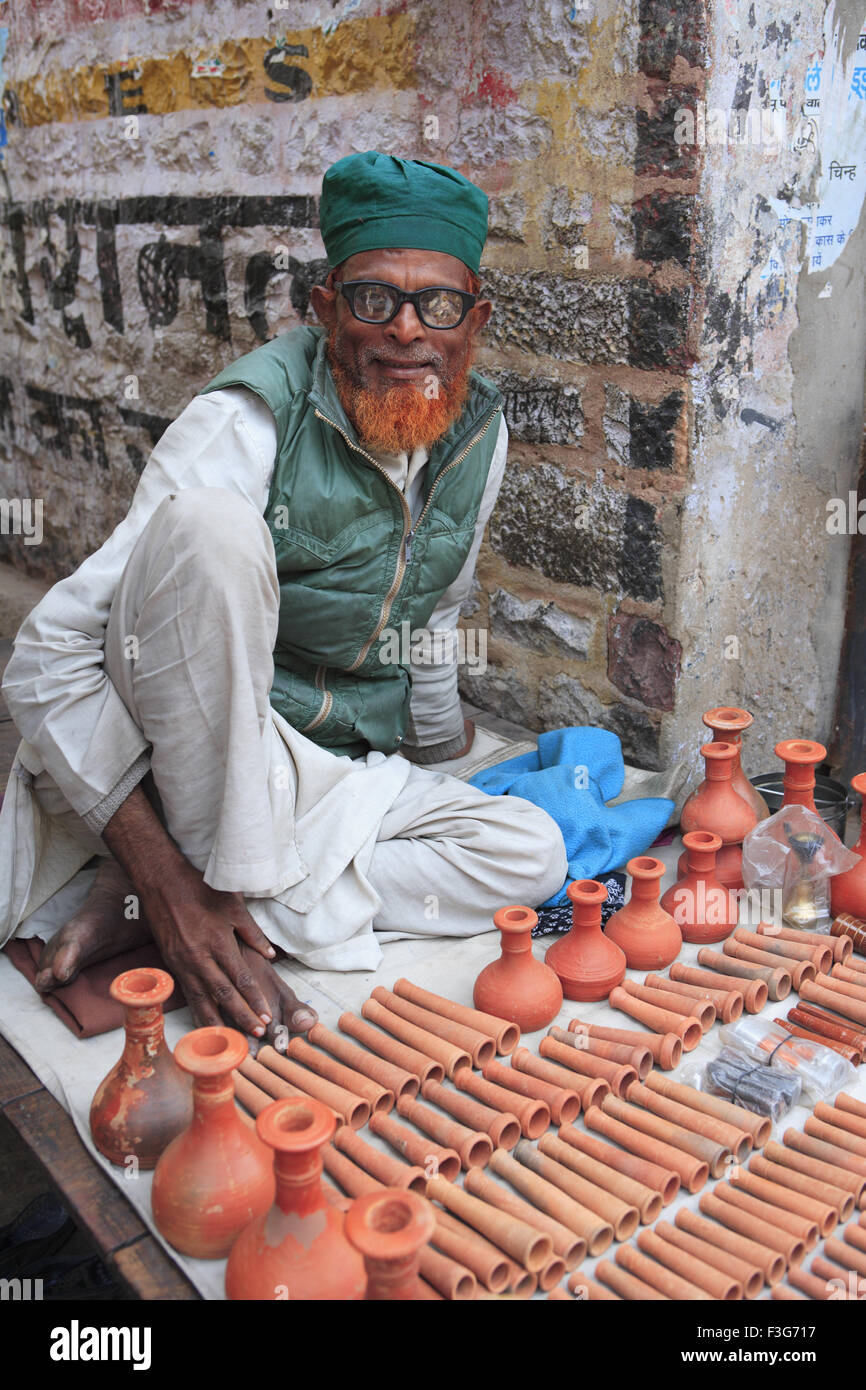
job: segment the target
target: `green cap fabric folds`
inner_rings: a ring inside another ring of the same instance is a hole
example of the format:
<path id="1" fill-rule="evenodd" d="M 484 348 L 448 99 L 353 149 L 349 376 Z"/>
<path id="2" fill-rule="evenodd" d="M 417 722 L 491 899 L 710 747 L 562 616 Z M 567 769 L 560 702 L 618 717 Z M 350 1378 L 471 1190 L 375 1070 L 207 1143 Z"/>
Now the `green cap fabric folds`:
<path id="1" fill-rule="evenodd" d="M 485 193 L 453 168 L 423 161 L 407 160 L 373 150 L 347 156 L 331 166 L 324 174 L 320 204 L 320 228 L 330 264 L 336 266 L 354 254 L 374 249 L 407 247 L 442 252 L 456 257 L 477 274 L 487 233 L 488 201 Z"/>

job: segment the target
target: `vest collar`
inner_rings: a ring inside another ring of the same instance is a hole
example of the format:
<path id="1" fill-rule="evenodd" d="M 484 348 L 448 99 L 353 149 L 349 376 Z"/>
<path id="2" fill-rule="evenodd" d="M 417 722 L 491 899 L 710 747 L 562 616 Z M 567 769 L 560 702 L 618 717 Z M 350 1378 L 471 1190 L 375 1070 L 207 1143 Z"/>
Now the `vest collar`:
<path id="1" fill-rule="evenodd" d="M 470 389 L 464 409 L 441 438 L 431 446 L 427 470 L 431 480 L 454 454 L 468 443 L 472 436 L 495 409 L 502 407 L 502 397 L 498 389 L 473 370 L 470 374 Z M 312 368 L 312 385 L 306 396 L 310 403 L 331 421 L 360 449 L 364 448 L 341 403 L 326 354 L 327 339 L 324 330 L 316 329 L 320 337 Z"/>

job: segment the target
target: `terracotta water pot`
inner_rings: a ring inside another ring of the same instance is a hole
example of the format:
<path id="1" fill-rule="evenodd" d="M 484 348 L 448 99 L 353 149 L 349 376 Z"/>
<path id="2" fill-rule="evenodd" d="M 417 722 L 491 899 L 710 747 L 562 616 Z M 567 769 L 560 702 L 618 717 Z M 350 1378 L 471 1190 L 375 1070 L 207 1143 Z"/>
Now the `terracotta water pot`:
<path id="1" fill-rule="evenodd" d="M 568 934 L 556 939 L 546 952 L 546 963 L 557 973 L 565 998 L 583 1002 L 597 1001 L 606 998 L 612 988 L 622 982 L 626 968 L 626 958 L 623 950 L 604 934 L 601 927 L 602 905 L 608 897 L 606 886 L 591 880 L 580 880 L 568 884 L 566 891 L 572 905 L 572 926 Z"/>
<path id="2" fill-rule="evenodd" d="M 753 724 L 753 716 L 744 709 L 733 707 L 717 707 L 703 713 L 703 723 L 713 732 L 713 741 L 730 743 L 737 748 L 737 759 L 733 765 L 732 782 L 734 789 L 754 810 L 759 821 L 767 819 L 770 813 L 767 803 L 756 787 L 750 782 L 741 765 L 742 747 L 742 733 Z"/>
<path id="3" fill-rule="evenodd" d="M 606 937 L 623 950 L 629 968 L 640 970 L 656 970 L 666 967 L 676 958 L 682 947 L 682 935 L 673 917 L 658 902 L 660 881 L 666 871 L 663 861 L 649 856 L 638 856 L 627 862 L 626 869 L 632 880 L 630 900 L 610 917 L 606 927 Z"/>
<path id="4" fill-rule="evenodd" d="M 419 1285 L 419 1262 L 422 1249 L 432 1238 L 435 1228 L 435 1218 L 430 1202 L 417 1194 L 400 1190 L 385 1189 L 356 1199 L 345 1217 L 345 1236 L 363 1258 L 367 1278 L 366 1301 L 417 1301 L 424 1297 Z"/>
<path id="5" fill-rule="evenodd" d="M 176 1250 L 196 1258 L 217 1259 L 227 1256 L 238 1234 L 254 1218 L 265 1213 L 273 1203 L 275 1188 L 272 1152 L 259 1137 L 252 1122 L 239 1111 L 234 1099 L 232 1072 L 247 1056 L 247 1042 L 239 1032 L 225 1027 L 205 1027 L 186 1034 L 175 1047 L 175 1061 L 193 1076 L 193 1117 L 189 1127 L 171 1142 L 157 1162 L 151 1193 L 152 1210 L 157 1229 Z"/>
<path id="6" fill-rule="evenodd" d="M 232 1247 L 226 1270 L 226 1294 L 231 1300 L 356 1301 L 364 1298 L 367 1278 L 362 1257 L 346 1237 L 344 1214 L 327 1201 L 321 1185 L 323 1147 L 329 1143 L 335 1129 L 335 1118 L 328 1108 L 311 1098 L 290 1098 L 273 1103 L 255 1121 L 260 1140 L 273 1151 L 276 1187 L 274 1205 L 246 1225 Z"/>
<path id="7" fill-rule="evenodd" d="M 687 872 L 665 892 L 660 901 L 661 907 L 672 915 L 680 930 L 683 941 L 690 943 L 709 944 L 724 940 L 737 927 L 739 907 L 736 895 L 722 885 L 716 876 L 715 865 L 717 854 L 722 847 L 721 837 L 707 830 L 687 832 L 683 837 L 687 859 Z"/>
<path id="8" fill-rule="evenodd" d="M 558 977 L 550 967 L 535 958 L 532 952 L 531 931 L 537 923 L 537 914 L 527 907 L 513 905 L 501 908 L 494 915 L 494 923 L 501 933 L 501 955 L 482 970 L 475 982 L 473 1000 L 477 1009 L 516 1023 L 522 1032 L 533 1032 L 549 1024 L 562 1008 L 563 991 Z"/>
<path id="9" fill-rule="evenodd" d="M 125 1043 L 121 1057 L 96 1090 L 90 1110 L 90 1130 L 96 1148 L 115 1165 L 122 1165 L 135 1158 L 139 1170 L 153 1169 L 164 1148 L 189 1124 L 192 1117 L 192 1078 L 177 1065 L 165 1041 L 162 1006 L 175 989 L 171 976 L 160 969 L 136 969 L 119 974 L 111 983 L 110 995 L 124 1006 Z"/>
<path id="10" fill-rule="evenodd" d="M 832 876 L 830 882 L 831 906 L 834 917 L 843 912 L 860 919 L 866 917 L 866 808 L 866 773 L 860 773 L 852 779 L 852 787 L 864 800 L 861 809 L 861 825 L 859 839 L 852 849 L 860 858 L 859 863 L 845 873 Z"/>
<path id="11" fill-rule="evenodd" d="M 827 749 L 816 741 L 801 739 L 789 739 L 776 744 L 774 750 L 776 754 L 785 764 L 783 783 L 783 806 L 800 805 L 819 815 L 814 800 L 815 768 L 827 759 Z"/>
<path id="12" fill-rule="evenodd" d="M 735 790 L 732 781 L 734 765 L 739 759 L 739 749 L 731 743 L 713 742 L 702 746 L 700 750 L 705 762 L 706 778 L 685 802 L 681 815 L 682 832 L 706 831 L 718 834 L 724 843 L 718 852 L 715 867 L 715 876 L 724 887 L 736 890 L 743 888 L 741 847 L 744 836 L 757 824 L 757 814 Z M 678 866 L 682 874 L 687 871 L 687 855 L 682 857 Z"/>

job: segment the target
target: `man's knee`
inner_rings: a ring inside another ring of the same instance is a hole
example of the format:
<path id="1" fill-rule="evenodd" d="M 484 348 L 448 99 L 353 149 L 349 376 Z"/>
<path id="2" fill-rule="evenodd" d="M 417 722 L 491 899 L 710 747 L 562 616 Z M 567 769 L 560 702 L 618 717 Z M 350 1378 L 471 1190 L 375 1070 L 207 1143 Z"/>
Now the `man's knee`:
<path id="1" fill-rule="evenodd" d="M 520 858 L 528 867 L 523 879 L 522 891 L 515 893 L 515 899 L 528 906 L 535 906 L 545 901 L 563 887 L 568 871 L 568 858 L 562 834 L 555 820 L 543 809 L 521 798 L 509 797 L 509 811 L 520 846 Z M 509 866 L 511 871 L 516 870 L 513 859 Z"/>

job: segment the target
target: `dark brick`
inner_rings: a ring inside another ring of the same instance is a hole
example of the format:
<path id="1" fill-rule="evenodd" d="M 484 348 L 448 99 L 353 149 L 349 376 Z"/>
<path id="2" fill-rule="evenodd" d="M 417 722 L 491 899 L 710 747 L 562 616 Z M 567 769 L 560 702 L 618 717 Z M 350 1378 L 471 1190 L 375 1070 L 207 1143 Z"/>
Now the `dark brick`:
<path id="1" fill-rule="evenodd" d="M 637 108 L 637 141 L 635 155 L 635 172 L 641 176 L 669 176 L 694 178 L 698 165 L 698 148 L 696 143 L 686 142 L 678 144 L 675 137 L 679 126 L 676 117 L 677 111 L 686 108 L 694 112 L 696 99 L 694 92 L 687 88 L 666 88 L 654 90 L 655 108 L 653 115 Z"/>
<path id="2" fill-rule="evenodd" d="M 510 434 L 515 438 L 531 443 L 549 443 L 567 445 L 577 445 L 584 434 L 584 419 L 579 388 L 542 377 L 526 379 L 513 372 L 501 371 L 486 371 L 485 375 L 495 382 L 504 395 L 506 420 Z"/>
<path id="3" fill-rule="evenodd" d="M 635 257 L 654 262 L 673 260 L 688 269 L 692 243 L 691 221 L 694 205 L 693 197 L 654 192 L 635 202 L 633 209 L 633 225 L 635 241 Z"/>
<path id="4" fill-rule="evenodd" d="M 704 67 L 707 50 L 707 20 L 702 0 L 680 0 L 677 4 L 670 0 L 640 0 L 638 21 L 640 30 L 638 60 L 640 70 L 649 76 L 668 77 L 675 58 L 680 54 L 691 67 Z"/>
<path id="5" fill-rule="evenodd" d="M 653 508 L 647 503 L 597 482 L 591 486 L 571 479 L 549 464 L 534 468 L 508 467 L 490 523 L 490 545 L 512 565 L 535 568 L 552 580 L 651 601 L 661 596 L 660 533 Z"/>
<path id="6" fill-rule="evenodd" d="M 516 346 L 527 353 L 551 355 L 563 360 L 591 363 L 628 364 L 628 286 L 620 279 L 572 279 L 546 272 L 517 273 L 491 269 L 485 272 L 485 284 L 494 302 L 494 311 L 487 329 L 488 338 L 500 346 Z"/>
<path id="7" fill-rule="evenodd" d="M 628 355 L 629 364 L 638 368 L 683 371 L 693 362 L 687 343 L 691 289 L 687 287 L 668 290 L 658 289 L 648 281 L 635 279 L 629 282 L 628 291 L 629 304 Z"/>
<path id="8" fill-rule="evenodd" d="M 668 711 L 674 709 L 676 684 L 682 655 L 681 644 L 670 636 L 662 626 L 646 618 L 628 614 L 614 614 L 608 622 L 608 678 L 622 693 L 652 708 Z"/>
<path id="9" fill-rule="evenodd" d="M 684 398 L 680 392 L 672 392 L 655 405 L 631 399 L 629 409 L 630 439 L 630 467 L 668 471 L 672 469 L 674 458 L 674 444 L 673 433 L 681 414 Z"/>
<path id="10" fill-rule="evenodd" d="M 603 704 L 596 694 L 571 675 L 561 673 L 541 680 L 538 695 L 538 715 L 530 727 L 547 729 L 592 726 L 607 729 L 619 735 L 625 759 L 640 766 L 654 769 L 658 767 L 659 726 L 655 719 L 642 711 L 634 710 L 621 703 Z"/>
<path id="11" fill-rule="evenodd" d="M 617 576 L 621 591 L 650 602 L 662 598 L 660 533 L 654 507 L 643 499 L 628 495 L 618 565 Z"/>

